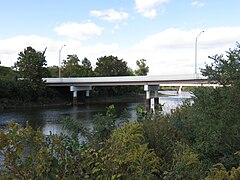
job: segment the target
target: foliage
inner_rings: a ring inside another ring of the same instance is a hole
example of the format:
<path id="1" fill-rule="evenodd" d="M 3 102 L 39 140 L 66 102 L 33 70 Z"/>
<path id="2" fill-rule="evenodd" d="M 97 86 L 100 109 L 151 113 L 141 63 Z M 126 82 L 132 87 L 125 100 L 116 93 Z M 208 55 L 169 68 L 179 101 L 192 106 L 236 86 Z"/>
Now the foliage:
<path id="1" fill-rule="evenodd" d="M 214 61 L 211 65 L 205 65 L 207 66 L 203 69 L 201 71 L 203 75 L 208 77 L 210 81 L 216 81 L 223 85 L 231 85 L 236 84 L 240 85 L 239 78 L 240 80 L 240 45 L 238 42 L 233 50 L 231 49 L 228 51 L 226 55 L 227 59 L 224 58 L 223 55 L 217 55 L 210 57 L 208 57 Z"/>
<path id="2" fill-rule="evenodd" d="M 65 77 L 79 77 L 79 76 L 81 72 L 80 60 L 79 59 L 77 56 L 78 55 L 73 54 L 75 55 L 68 55 L 66 60 L 63 60 L 62 72 L 62 76 Z"/>
<path id="3" fill-rule="evenodd" d="M 24 128 L 22 128 L 17 124 L 10 122 L 8 128 L 8 132 L 0 131 L 0 150 L 1 154 L 4 158 L 2 166 L 1 177 L 7 179 L 43 179 L 41 178 L 52 179 L 83 178 L 89 174 L 85 171 L 89 170 L 89 160 L 94 163 L 92 160 L 92 156 L 91 149 L 86 146 L 80 146 L 77 139 L 67 137 L 62 135 L 58 136 L 56 135 L 52 135 L 45 137 L 40 130 L 35 131 L 28 125 Z M 81 161 L 83 163 L 78 163 Z"/>
<path id="4" fill-rule="evenodd" d="M 101 158 L 102 162 L 99 165 L 99 172 L 101 169 L 100 179 L 105 179 L 109 178 L 113 179 L 117 178 L 126 179 L 145 179 L 156 178 L 155 174 L 159 173 L 159 159 L 154 152 L 148 149 L 146 144 L 144 144 L 143 130 L 139 123 L 128 123 L 120 128 L 114 131 L 110 137 L 107 141 L 105 147 L 101 151 Z"/>
<path id="5" fill-rule="evenodd" d="M 27 80 L 16 81 L 4 79 L 3 79 L 1 80 L 0 81 L 0 99 L 3 98 L 13 99 L 21 101 L 28 102 L 36 99 L 36 95 L 34 90 L 33 90 L 29 81 Z"/>
<path id="6" fill-rule="evenodd" d="M 164 170 L 165 171 L 169 170 L 173 162 L 174 146 L 175 142 L 177 141 L 174 128 L 173 128 L 169 122 L 168 118 L 162 115 L 163 114 L 158 114 L 148 113 L 148 114 L 144 116 L 140 122 L 142 123 L 144 131 L 144 136 L 146 140 L 146 141 L 149 145 L 149 148 L 154 149 L 159 158 L 160 156 L 162 160 L 161 166 L 162 174 Z"/>
<path id="7" fill-rule="evenodd" d="M 136 108 L 137 121 L 141 122 L 145 117 L 147 112 L 145 111 L 145 107 L 142 105 L 138 105 Z"/>
<path id="8" fill-rule="evenodd" d="M 71 55 L 68 55 L 66 60 L 63 61 L 63 65 L 61 69 L 62 71 L 62 76 L 65 77 L 90 77 L 94 75 L 93 72 L 92 68 L 91 63 L 87 58 L 84 58 L 81 62 L 79 59 L 77 55 L 75 54 Z"/>
<path id="9" fill-rule="evenodd" d="M 202 179 L 204 178 L 204 174 L 201 169 L 202 167 L 201 163 L 198 158 L 197 154 L 193 152 L 193 150 L 188 146 L 184 143 L 178 142 L 175 144 L 174 151 L 173 163 L 172 166 L 168 172 L 164 172 L 164 179 L 176 179 L 174 180 L 181 179 Z"/>
<path id="10" fill-rule="evenodd" d="M 138 67 L 138 69 L 134 71 L 134 74 L 137 76 L 146 76 L 148 74 L 149 70 L 149 68 L 146 64 L 146 60 L 144 59 L 139 59 L 141 60 L 137 60 L 136 63 Z"/>
<path id="11" fill-rule="evenodd" d="M 49 76 L 47 77 L 58 78 L 59 74 L 59 67 L 55 65 L 53 66 L 49 66 L 47 67 L 49 74 Z"/>
<path id="12" fill-rule="evenodd" d="M 2 129 L 0 132 L 0 150 L 1 154 L 4 158 L 4 165 L 2 168 L 1 176 L 10 179 L 22 178 L 23 179 L 29 179 L 35 177 L 39 177 L 44 176 L 47 174 L 51 164 L 51 160 L 48 153 L 46 151 L 45 147 L 42 145 L 44 141 L 44 137 L 40 130 L 36 131 L 32 130 L 32 128 L 27 125 L 27 127 L 23 129 L 20 128 L 18 124 L 16 124 L 9 122 L 8 133 L 5 133 Z"/>
<path id="13" fill-rule="evenodd" d="M 98 58 L 96 63 L 96 67 L 94 70 L 95 77 L 96 76 L 100 77 L 113 76 L 128 76 L 133 75 L 132 70 L 127 66 L 127 62 L 122 59 L 117 59 L 119 58 L 114 56 L 110 55 L 112 56 L 105 56 Z M 131 92 L 135 87 L 134 88 L 128 87 L 127 86 L 123 87 L 117 86 L 119 87 L 96 87 L 95 90 L 99 95 L 106 95 L 110 96 L 121 95 Z"/>
<path id="14" fill-rule="evenodd" d="M 108 140 L 103 144 L 102 148 L 98 149 L 84 145 L 80 145 L 77 138 L 72 137 L 68 137 L 61 135 L 52 135 L 45 137 L 40 130 L 34 130 L 28 125 L 24 128 L 22 128 L 17 124 L 9 122 L 7 131 L 1 130 L 0 133 L 0 153 L 3 158 L 2 160 L 0 176 L 4 179 L 103 179 L 124 178 L 131 177 L 135 179 L 139 177 L 142 178 L 147 178 L 154 177 L 154 173 L 158 172 L 158 166 L 159 160 L 155 153 L 147 148 L 147 144 L 143 144 L 143 130 L 139 124 L 130 123 L 119 129 L 115 130 Z"/>
<path id="15" fill-rule="evenodd" d="M 114 105 L 111 105 L 107 107 L 106 115 L 104 115 L 100 113 L 96 114 L 93 118 L 93 125 L 94 123 L 93 132 L 93 140 L 99 142 L 104 141 L 108 138 L 112 130 L 116 129 L 117 125 L 116 124 L 116 111 Z"/>
<path id="16" fill-rule="evenodd" d="M 230 171 L 229 169 L 229 171 L 225 168 L 223 164 L 219 163 L 217 164 L 216 164 L 211 168 L 210 169 L 206 178 L 204 179 L 209 180 L 215 179 L 222 180 L 233 180 L 240 179 L 240 167 L 235 168 L 234 166 Z"/>
<path id="17" fill-rule="evenodd" d="M 106 112 L 105 114 L 99 113 L 95 114 L 93 117 L 93 126 L 92 130 L 85 128 L 79 120 L 68 117 L 66 117 L 62 118 L 58 121 L 63 124 L 65 129 L 69 130 L 74 136 L 78 136 L 78 134 L 79 134 L 86 139 L 89 144 L 96 145 L 108 139 L 112 131 L 118 127 L 116 110 L 114 105 L 111 105 L 107 107 Z"/>
<path id="18" fill-rule="evenodd" d="M 240 132 L 239 111 L 240 108 L 239 103 L 236 99 L 238 95 L 237 96 L 232 93 L 232 88 L 198 88 L 194 90 L 195 97 L 194 102 L 191 106 L 187 105 L 183 106 L 181 109 L 177 109 L 170 117 L 171 123 L 174 127 L 176 131 L 178 138 L 185 142 L 197 153 L 199 158 L 202 162 L 204 166 L 205 170 L 217 163 L 221 163 L 225 164 L 227 168 L 238 165 L 238 159 L 232 155 L 240 148 L 238 141 Z"/>
<path id="19" fill-rule="evenodd" d="M 16 80 L 17 75 L 18 77 L 18 72 L 17 72 L 12 69 L 8 67 L 0 66 L 0 79 L 3 80 L 1 79 L 5 80 L 3 79 L 12 80 Z"/>
<path id="20" fill-rule="evenodd" d="M 127 76 L 132 75 L 132 73 L 130 69 L 127 65 L 127 62 L 122 59 L 118 59 L 118 57 L 110 56 L 104 56 L 99 58 L 98 58 L 96 63 L 96 67 L 94 71 L 95 75 L 98 76 Z"/>
<path id="21" fill-rule="evenodd" d="M 94 76 L 94 74 L 90 60 L 85 57 L 82 61 L 81 70 L 81 75 L 80 73 L 81 77 L 90 77 Z"/>
<path id="22" fill-rule="evenodd" d="M 44 93 L 46 87 L 42 79 L 42 78 L 47 76 L 48 72 L 47 68 L 45 67 L 47 64 L 47 62 L 45 58 L 45 54 L 46 48 L 43 52 L 37 51 L 31 47 L 27 47 L 24 51 L 20 52 L 19 55 L 17 62 L 15 63 L 15 67 L 17 71 L 19 71 L 21 77 L 24 78 L 30 82 L 31 87 L 36 95 L 36 99 Z"/>
<path id="23" fill-rule="evenodd" d="M 182 134 L 179 134 L 178 130 L 175 126 L 176 124 L 172 122 L 171 117 L 163 115 L 155 112 L 156 113 L 148 113 L 142 116 L 141 117 L 140 121 L 142 124 L 144 131 L 144 136 L 148 145 L 148 147 L 152 149 L 156 152 L 157 156 L 161 158 L 161 163 L 159 175 L 162 179 L 194 179 L 198 176 L 197 180 L 203 178 L 202 169 L 202 165 L 199 159 L 197 154 L 193 150 L 193 149 L 184 142 L 184 138 L 182 138 Z"/>
<path id="24" fill-rule="evenodd" d="M 12 80 L 2 79 L 0 81 L 0 98 L 4 98 L 11 97 L 11 95 L 14 89 L 15 89 L 14 82 Z"/>
<path id="25" fill-rule="evenodd" d="M 238 141 L 240 136 L 240 115 L 239 111 L 240 107 L 240 75 L 239 71 L 240 65 L 240 46 L 237 42 L 237 46 L 234 50 L 229 50 L 226 55 L 227 59 L 223 58 L 223 55 L 211 57 L 215 62 L 210 65 L 206 65 L 205 69 L 202 69 L 203 75 L 208 76 L 209 80 L 217 82 L 223 85 L 224 87 L 215 89 L 209 88 L 198 88 L 194 93 L 196 96 L 193 107 L 192 107 L 190 112 L 191 116 L 189 119 L 194 128 L 193 133 L 196 137 L 194 147 L 198 150 L 200 157 L 205 159 L 210 164 L 223 163 L 228 168 L 237 165 L 238 161 L 235 157 L 233 157 L 234 152 L 240 149 Z"/>

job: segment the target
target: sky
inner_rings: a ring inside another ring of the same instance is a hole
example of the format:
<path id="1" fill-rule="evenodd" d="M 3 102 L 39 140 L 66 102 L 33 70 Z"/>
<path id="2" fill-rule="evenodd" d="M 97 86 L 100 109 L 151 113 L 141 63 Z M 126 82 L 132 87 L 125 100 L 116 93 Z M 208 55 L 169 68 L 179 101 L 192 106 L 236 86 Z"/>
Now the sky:
<path id="1" fill-rule="evenodd" d="M 149 69 L 149 75 L 186 74 L 193 74 L 195 71 L 195 49 L 197 49 L 197 70 L 212 62 L 209 56 L 225 54 L 228 50 L 236 47 L 236 42 L 240 42 L 240 16 L 239 14 L 240 0 L 40 0 L 0 0 L 0 60 L 2 66 L 12 66 L 17 60 L 19 53 L 29 46 L 33 47 L 36 51 L 43 51 L 47 47 L 46 53 L 45 53 L 48 66 L 59 65 L 59 55 L 61 60 L 66 59 L 68 55 L 76 54 L 81 61 L 84 57 L 89 59 L 94 68 L 97 59 L 103 56 L 113 55 L 127 62 L 129 67 L 133 69 L 137 69 L 136 60 L 145 59 Z"/>

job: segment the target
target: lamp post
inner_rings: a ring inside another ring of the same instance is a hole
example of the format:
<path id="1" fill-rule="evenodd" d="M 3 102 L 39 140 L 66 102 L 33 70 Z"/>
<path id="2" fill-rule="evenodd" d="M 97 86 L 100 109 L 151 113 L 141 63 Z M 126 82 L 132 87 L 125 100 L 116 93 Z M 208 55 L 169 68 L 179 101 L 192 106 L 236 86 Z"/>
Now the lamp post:
<path id="1" fill-rule="evenodd" d="M 61 52 L 64 46 L 67 46 L 65 44 L 60 48 L 59 53 L 59 79 L 61 76 Z"/>
<path id="2" fill-rule="evenodd" d="M 197 41 L 199 37 L 204 31 L 201 31 L 197 37 L 196 36 L 195 43 L 195 74 L 197 74 Z"/>

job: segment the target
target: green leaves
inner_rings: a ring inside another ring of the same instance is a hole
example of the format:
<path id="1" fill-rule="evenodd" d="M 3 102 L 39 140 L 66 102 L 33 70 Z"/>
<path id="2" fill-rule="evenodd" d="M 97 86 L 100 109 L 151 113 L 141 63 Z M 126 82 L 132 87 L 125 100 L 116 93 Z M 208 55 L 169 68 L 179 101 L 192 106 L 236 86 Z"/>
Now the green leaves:
<path id="1" fill-rule="evenodd" d="M 98 76 L 128 76 L 132 74 L 130 69 L 128 68 L 127 63 L 126 61 L 123 61 L 123 59 L 118 59 L 118 57 L 110 56 L 105 56 L 98 58 L 96 63 L 96 67 L 94 71 L 97 77 Z"/>
<path id="2" fill-rule="evenodd" d="M 10 122 L 7 131 L 0 131 L 0 152 L 4 157 L 3 162 L 3 166 L 1 170 L 1 178 L 10 179 L 49 179 L 106 179 L 110 178 L 114 179 L 125 178 L 140 178 L 147 179 L 154 177 L 154 173 L 158 173 L 159 159 L 153 151 L 148 149 L 146 144 L 144 144 L 143 129 L 138 123 L 129 123 L 119 129 L 115 130 L 106 143 L 103 143 L 101 148 L 97 148 L 79 144 L 77 139 L 73 137 L 68 137 L 61 135 L 52 135 L 45 137 L 40 130 L 35 131 L 28 125 L 24 128 L 22 128 L 17 124 Z"/>
<path id="3" fill-rule="evenodd" d="M 159 173 L 159 164 L 160 160 L 155 153 L 147 148 L 147 144 L 144 144 L 143 130 L 140 124 L 136 123 L 127 123 L 122 127 L 118 129 L 114 130 L 112 134 L 103 148 L 103 149 L 99 155 L 100 155 L 102 161 L 99 165 L 99 168 L 102 169 L 102 173 L 99 175 L 102 179 L 106 179 L 107 177 L 116 178 L 120 178 L 145 179 L 154 178 L 154 173 Z"/>
<path id="4" fill-rule="evenodd" d="M 45 85 L 42 79 L 42 78 L 47 76 L 47 67 L 46 69 L 47 62 L 44 55 L 45 51 L 43 52 L 37 51 L 31 47 L 27 47 L 24 51 L 19 53 L 18 61 L 15 63 L 15 67 L 17 71 L 19 71 L 22 78 L 25 78 L 25 80 L 28 80 L 30 84 L 36 95 L 36 98 L 38 98 L 38 96 L 43 94 L 45 89 Z"/>
<path id="5" fill-rule="evenodd" d="M 149 70 L 149 68 L 146 64 L 146 60 L 145 59 L 141 59 L 136 61 L 136 65 L 138 66 L 138 69 L 134 71 L 134 74 L 137 76 L 146 76 L 148 74 Z"/>
<path id="6" fill-rule="evenodd" d="M 231 49 L 228 51 L 226 55 L 227 59 L 225 59 L 223 55 L 217 55 L 210 57 L 208 57 L 214 61 L 211 65 L 205 65 L 207 66 L 203 69 L 201 69 L 201 71 L 203 75 L 208 77 L 210 81 L 215 81 L 225 86 L 228 85 L 240 84 L 239 80 L 240 78 L 240 45 L 238 42 L 233 50 Z"/>

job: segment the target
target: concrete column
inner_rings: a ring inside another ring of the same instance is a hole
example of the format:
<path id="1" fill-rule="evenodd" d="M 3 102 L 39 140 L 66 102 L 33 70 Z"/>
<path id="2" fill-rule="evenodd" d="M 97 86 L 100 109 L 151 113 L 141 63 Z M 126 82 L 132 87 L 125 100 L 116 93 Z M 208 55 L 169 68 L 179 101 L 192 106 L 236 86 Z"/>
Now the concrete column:
<path id="1" fill-rule="evenodd" d="M 154 91 L 154 100 L 153 98 L 154 107 L 151 108 L 155 109 L 157 106 L 158 108 L 159 100 L 158 94 L 159 86 L 160 85 L 144 85 L 144 91 L 146 91 L 146 110 L 150 110 L 151 106 L 151 91 Z"/>
<path id="2" fill-rule="evenodd" d="M 150 90 L 146 91 L 146 105 L 145 103 L 146 107 L 146 110 L 150 110 L 151 106 L 150 92 Z"/>
<path id="3" fill-rule="evenodd" d="M 86 90 L 86 97 L 90 97 L 89 96 L 90 91 L 88 90 Z"/>
<path id="4" fill-rule="evenodd" d="M 144 85 L 144 91 L 146 91 L 146 97 L 145 108 L 147 111 L 150 110 L 151 106 L 150 92 L 149 86 L 148 85 Z"/>
<path id="5" fill-rule="evenodd" d="M 77 91 L 73 91 L 73 105 L 74 105 L 78 104 Z"/>
<path id="6" fill-rule="evenodd" d="M 73 104 L 78 104 L 77 92 L 80 91 L 85 91 L 86 93 L 86 97 L 89 97 L 89 91 L 93 89 L 92 88 L 91 86 L 70 86 L 70 91 L 74 92 L 73 93 Z"/>
<path id="7" fill-rule="evenodd" d="M 181 94 L 182 88 L 182 86 L 179 86 L 178 91 L 177 89 L 177 94 Z"/>
<path id="8" fill-rule="evenodd" d="M 159 101 L 158 90 L 154 90 L 154 109 L 157 109 L 159 104 Z"/>

